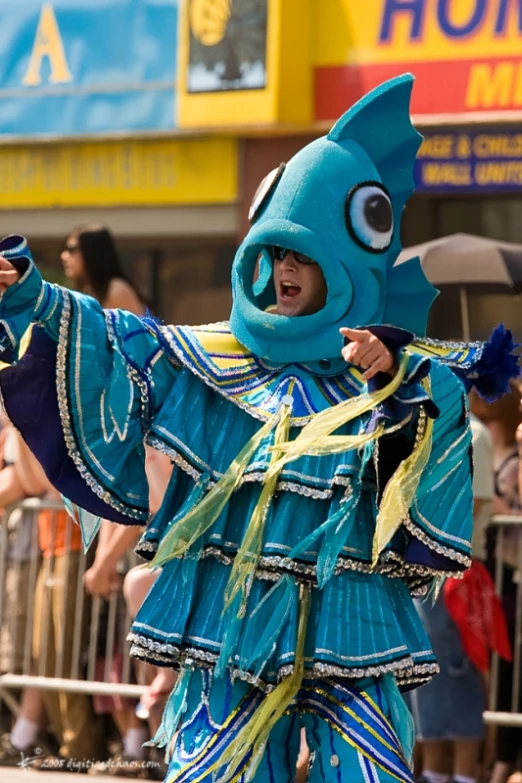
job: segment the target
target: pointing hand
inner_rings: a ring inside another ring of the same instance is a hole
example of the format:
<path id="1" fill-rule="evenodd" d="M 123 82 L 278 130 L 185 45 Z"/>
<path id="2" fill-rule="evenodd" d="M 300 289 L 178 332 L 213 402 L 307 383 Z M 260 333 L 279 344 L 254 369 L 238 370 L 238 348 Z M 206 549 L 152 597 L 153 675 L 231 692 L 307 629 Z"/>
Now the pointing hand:
<path id="1" fill-rule="evenodd" d="M 365 371 L 362 376 L 365 381 L 370 380 L 379 372 L 384 372 L 394 376 L 397 370 L 396 358 L 380 339 L 367 330 L 359 329 L 341 328 L 340 333 L 350 341 L 342 350 L 342 355 L 346 362 L 352 363 Z"/>

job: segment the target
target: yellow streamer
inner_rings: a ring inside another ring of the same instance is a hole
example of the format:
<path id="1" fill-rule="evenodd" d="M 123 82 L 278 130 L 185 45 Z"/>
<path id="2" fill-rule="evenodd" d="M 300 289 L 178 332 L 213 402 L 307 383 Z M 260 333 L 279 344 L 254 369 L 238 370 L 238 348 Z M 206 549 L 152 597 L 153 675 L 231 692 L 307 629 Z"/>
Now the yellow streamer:
<path id="1" fill-rule="evenodd" d="M 202 535 L 209 529 L 220 514 L 233 493 L 238 486 L 243 474 L 251 459 L 263 440 L 271 431 L 281 418 L 284 412 L 277 412 L 266 423 L 246 444 L 217 483 L 199 503 L 187 512 L 185 516 L 177 522 L 167 534 L 161 543 L 157 554 L 152 563 L 152 567 L 160 567 L 172 559 L 181 557 L 195 542 Z"/>
<path id="2" fill-rule="evenodd" d="M 378 512 L 372 550 L 372 565 L 376 566 L 380 554 L 403 522 L 408 518 L 413 500 L 424 469 L 428 462 L 431 453 L 432 443 L 433 420 L 427 417 L 426 413 L 422 410 L 419 419 L 415 444 L 412 454 L 402 462 L 392 476 L 385 488 Z M 426 391 L 430 392 L 429 380 L 425 379 L 422 384 Z"/>
<path id="3" fill-rule="evenodd" d="M 376 429 L 371 432 L 363 432 L 357 435 L 351 436 L 339 436 L 331 435 L 324 438 L 307 449 L 306 454 L 312 456 L 323 456 L 337 453 L 341 453 L 359 448 L 367 443 L 380 438 L 385 433 L 385 429 L 384 425 L 379 425 Z M 282 450 L 288 450 L 284 446 Z"/>
<path id="4" fill-rule="evenodd" d="M 30 344 L 32 338 L 33 324 L 30 325 L 22 337 L 19 344 L 18 353 L 18 357 L 16 361 L 20 361 L 26 352 Z M 0 372 L 8 367 L 12 366 L 12 363 L 6 362 L 0 362 Z"/>
<path id="5" fill-rule="evenodd" d="M 247 755 L 252 749 L 252 760 L 246 776 L 251 781 L 260 762 L 271 731 L 295 698 L 301 686 L 304 674 L 304 651 L 311 596 L 311 588 L 309 584 L 301 584 L 300 604 L 294 668 L 292 674 L 282 680 L 276 688 L 268 695 L 249 721 L 239 733 L 235 740 L 224 750 L 222 756 L 205 772 L 209 776 L 227 764 L 225 774 L 219 779 L 217 783 L 228 783 L 233 779 L 238 768 Z"/>
<path id="6" fill-rule="evenodd" d="M 240 619 L 245 616 L 248 593 L 257 568 L 261 549 L 264 529 L 270 503 L 278 478 L 278 473 L 270 475 L 264 482 L 260 496 L 253 512 L 241 544 L 236 556 L 225 592 L 225 600 L 224 611 L 226 611 L 240 590 L 242 591 L 242 600 L 238 615 Z M 280 446 L 287 442 L 290 424 L 291 407 L 284 404 L 280 419 L 275 432 L 271 462 L 278 459 Z"/>
<path id="7" fill-rule="evenodd" d="M 272 475 L 280 472 L 284 465 L 299 458 L 305 454 L 325 454 L 330 453 L 330 434 L 348 422 L 373 409 L 396 391 L 405 377 L 409 359 L 409 355 L 405 350 L 398 371 L 392 380 L 382 389 L 376 392 L 362 394 L 338 404 L 315 415 L 310 423 L 305 426 L 297 438 L 284 446 L 279 446 L 278 450 L 285 451 L 285 455 L 270 465 L 267 474 L 267 480 Z M 345 448 L 341 449 L 339 439 L 344 436 L 335 436 L 336 440 L 331 444 L 341 451 L 357 448 L 361 445 L 382 435 L 382 429 L 378 429 L 370 434 L 366 433 L 356 436 L 345 436 L 344 440 Z"/>
<path id="8" fill-rule="evenodd" d="M 354 449 L 380 437 L 384 431 L 382 426 L 371 433 L 364 433 L 354 436 L 331 436 L 330 434 L 343 425 L 375 407 L 396 391 L 405 376 L 409 358 L 408 353 L 404 352 L 399 369 L 394 378 L 382 389 L 376 392 L 363 394 L 339 404 L 316 415 L 294 441 L 287 442 L 289 423 L 289 411 L 286 406 L 271 417 L 244 447 L 212 490 L 174 526 L 164 538 L 152 563 L 153 566 L 160 567 L 173 558 L 181 557 L 213 524 L 238 486 L 244 472 L 257 448 L 277 423 L 282 423 L 273 446 L 274 455 L 267 472 L 261 496 L 254 512 L 253 519 L 239 553 L 235 571 L 227 589 L 226 606 L 230 604 L 240 587 L 244 590 L 257 558 L 269 501 L 274 489 L 279 474 L 284 465 L 308 453 L 319 456 Z"/>

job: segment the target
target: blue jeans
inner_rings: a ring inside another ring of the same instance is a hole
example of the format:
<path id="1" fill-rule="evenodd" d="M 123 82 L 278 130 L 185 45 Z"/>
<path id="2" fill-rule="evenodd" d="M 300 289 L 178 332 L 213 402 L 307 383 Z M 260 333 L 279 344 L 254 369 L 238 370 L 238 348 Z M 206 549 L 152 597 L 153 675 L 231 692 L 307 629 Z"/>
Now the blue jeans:
<path id="1" fill-rule="evenodd" d="M 436 655 L 440 666 L 440 673 L 433 681 L 411 693 L 410 702 L 418 739 L 425 741 L 452 741 L 466 739 L 482 739 L 484 733 L 483 712 L 486 707 L 486 689 L 482 676 L 464 652 L 459 631 L 448 612 L 441 593 L 435 605 L 428 601 L 416 600 L 416 607 L 430 637 L 432 648 Z"/>

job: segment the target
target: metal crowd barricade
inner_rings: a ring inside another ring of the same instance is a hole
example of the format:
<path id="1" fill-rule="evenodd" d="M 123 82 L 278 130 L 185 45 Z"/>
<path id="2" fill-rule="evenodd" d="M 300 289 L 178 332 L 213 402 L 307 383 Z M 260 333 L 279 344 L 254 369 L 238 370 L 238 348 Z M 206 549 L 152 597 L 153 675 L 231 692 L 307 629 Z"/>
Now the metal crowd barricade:
<path id="1" fill-rule="evenodd" d="M 498 710 L 499 678 L 499 658 L 495 654 L 492 659 L 488 709 L 484 714 L 484 721 L 491 725 L 522 727 L 521 696 L 522 632 L 522 515 L 495 515 L 489 526 L 496 529 L 495 560 L 495 586 L 497 594 L 501 597 L 507 576 L 505 567 L 507 558 L 514 571 L 512 577 L 514 584 L 516 597 L 514 610 L 513 665 L 513 674 L 511 686 L 511 711 L 502 711 Z"/>
<path id="2" fill-rule="evenodd" d="M 63 533 L 64 552 L 62 556 L 63 584 L 54 583 L 56 555 L 44 559 L 40 548 L 38 516 L 43 511 L 51 511 L 49 550 L 55 551 L 58 515 L 64 508 L 62 504 L 51 500 L 27 499 L 9 509 L 0 521 L 0 696 L 14 713 L 19 707 L 11 691 L 28 687 L 60 691 L 138 698 L 145 692 L 144 666 L 130 660 L 126 638 L 131 622 L 121 591 L 108 600 L 87 597 L 83 584 L 83 577 L 94 555 L 83 551 L 70 552 L 74 522 L 67 513 Z M 485 722 L 492 725 L 522 726 L 522 718 L 520 694 L 522 679 L 522 515 L 492 517 L 490 526 L 496 528 L 495 583 L 497 594 L 501 595 L 504 587 L 506 551 L 515 570 L 515 611 L 511 708 L 510 712 L 498 710 L 499 663 L 497 655 L 492 658 L 488 709 L 484 714 Z M 60 602 L 52 599 L 53 591 L 60 590 L 74 603 L 73 630 L 65 621 L 67 601 L 63 601 L 60 618 Z M 111 674 L 116 653 L 123 657 L 117 683 Z M 130 555 L 120 563 L 122 572 L 137 564 L 136 556 Z M 69 666 L 65 666 L 64 655 L 68 639 L 72 641 Z M 56 652 L 54 664 L 50 665 L 48 657 L 53 646 Z M 38 655 L 35 649 L 35 628 L 39 631 Z M 37 604 L 37 594 L 44 597 Z M 101 672 L 100 660 L 104 662 Z"/>
<path id="3" fill-rule="evenodd" d="M 84 552 L 82 547 L 76 552 L 71 551 L 74 522 L 68 514 L 63 515 L 63 504 L 51 500 L 27 499 L 9 509 L 0 521 L 0 696 L 12 711 L 17 712 L 18 705 L 11 691 L 28 687 L 71 692 L 138 698 L 146 691 L 144 664 L 137 664 L 130 659 L 126 639 L 131 621 L 121 592 L 113 595 L 108 602 L 98 597 L 90 598 L 85 591 L 82 578 L 93 561 L 93 554 Z M 47 557 L 43 557 L 39 538 L 39 516 L 42 511 L 50 511 L 50 524 L 48 528 Z M 119 563 L 120 574 L 137 564 L 135 555 L 130 555 Z M 55 552 L 58 532 L 64 552 L 58 556 Z M 113 668 L 116 656 L 119 664 L 118 681 L 114 681 Z"/>

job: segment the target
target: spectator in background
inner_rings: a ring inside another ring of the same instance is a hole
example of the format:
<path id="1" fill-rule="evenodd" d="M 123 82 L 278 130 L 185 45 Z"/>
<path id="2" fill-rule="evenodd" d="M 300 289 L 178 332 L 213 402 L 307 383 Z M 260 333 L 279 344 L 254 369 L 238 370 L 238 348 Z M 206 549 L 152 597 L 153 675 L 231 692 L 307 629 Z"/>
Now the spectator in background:
<path id="1" fill-rule="evenodd" d="M 491 405 L 479 399 L 474 400 L 473 410 L 487 426 L 491 435 L 493 444 L 494 484 L 495 494 L 493 508 L 494 514 L 520 514 L 522 508 L 519 483 L 519 459 L 516 435 L 522 417 L 520 410 L 520 392 L 516 383 L 512 382 L 510 393 Z M 503 586 L 502 599 L 512 643 L 514 639 L 515 623 L 516 584 L 514 577 L 518 566 L 518 549 L 520 536 L 516 528 L 505 530 L 502 551 L 496 554 L 503 559 Z M 510 771 L 517 762 L 522 746 L 522 729 L 513 727 L 499 726 L 497 730 L 496 760 L 490 783 L 505 783 Z M 513 663 L 500 660 L 497 699 L 497 711 L 511 711 L 513 674 Z M 494 567 L 494 555 L 497 548 L 495 530 L 488 536 L 488 555 L 491 572 Z"/>
<path id="2" fill-rule="evenodd" d="M 410 698 L 418 739 L 421 744 L 422 770 L 421 783 L 448 783 L 450 779 L 456 783 L 476 783 L 483 732 L 482 716 L 486 700 L 486 688 L 482 675 L 465 652 L 460 632 L 448 609 L 443 591 L 433 605 L 431 599 L 416 602 L 418 611 L 428 632 L 441 670 L 439 675 L 427 685 L 414 691 Z M 472 560 L 483 563 L 486 559 L 486 530 L 489 520 L 494 492 L 493 476 L 492 439 L 486 428 L 476 417 L 472 416 L 474 477 L 473 482 L 474 504 L 474 529 L 472 545 Z M 452 759 L 452 776 L 447 772 Z M 478 582 L 484 575 L 480 572 Z"/>
<path id="3" fill-rule="evenodd" d="M 129 280 L 121 263 L 112 234 L 106 226 L 94 223 L 76 226 L 67 237 L 61 259 L 66 277 L 82 292 L 92 296 L 106 309 L 119 308 L 139 315 L 144 314 L 146 307 L 144 300 Z"/>
<path id="4" fill-rule="evenodd" d="M 35 669 L 46 676 L 56 677 L 56 661 L 60 656 L 63 671 L 67 677 L 71 668 L 74 632 L 75 634 L 76 587 L 81 541 L 80 531 L 68 518 L 65 510 L 54 511 L 44 510 L 38 514 L 38 530 L 39 544 L 43 560 L 35 588 L 32 650 Z M 0 766 L 20 764 L 21 754 L 31 755 L 42 723 L 44 707 L 60 746 L 60 758 L 90 761 L 103 755 L 103 743 L 94 721 L 90 699 L 86 695 L 44 690 L 24 689 L 20 713 L 9 736 L 3 738 L 0 756 Z M 0 489 L 4 490 L 3 498 L 0 491 L 0 503 L 7 505 L 29 496 L 55 495 L 40 466 L 16 431 L 8 429 L 12 462 L 0 474 Z M 25 598 L 19 593 L 9 611 L 18 611 L 16 604 Z M 28 602 L 30 586 L 27 579 L 25 587 Z M 44 760 L 43 755 L 33 765 L 38 767 Z M 44 617 L 48 618 L 47 632 L 44 631 Z M 17 652 L 23 655 L 23 648 Z"/>
<path id="5" fill-rule="evenodd" d="M 518 425 L 516 433 L 516 440 L 519 454 L 518 467 L 518 485 L 521 505 L 522 503 L 522 432 L 522 423 Z M 508 783 L 522 783 L 522 772 L 520 769 L 520 757 L 519 759 L 519 769 L 509 778 Z M 521 401 L 521 407 L 522 405 L 522 399 Z"/>

